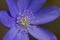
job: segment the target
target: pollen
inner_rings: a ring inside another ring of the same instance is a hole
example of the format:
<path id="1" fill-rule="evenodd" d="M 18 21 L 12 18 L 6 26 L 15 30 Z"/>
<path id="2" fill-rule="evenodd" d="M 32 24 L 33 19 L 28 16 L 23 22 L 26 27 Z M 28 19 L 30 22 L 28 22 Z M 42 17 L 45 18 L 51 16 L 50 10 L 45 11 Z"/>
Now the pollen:
<path id="1" fill-rule="evenodd" d="M 29 24 L 28 20 L 26 18 L 22 18 L 21 21 L 22 25 L 26 26 L 27 25 Z"/>

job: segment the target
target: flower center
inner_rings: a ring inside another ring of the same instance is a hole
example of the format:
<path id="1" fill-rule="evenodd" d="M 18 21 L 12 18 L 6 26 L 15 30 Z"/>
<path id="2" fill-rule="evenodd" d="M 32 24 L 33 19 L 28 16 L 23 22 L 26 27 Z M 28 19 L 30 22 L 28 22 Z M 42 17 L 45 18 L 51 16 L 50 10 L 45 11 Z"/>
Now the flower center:
<path id="1" fill-rule="evenodd" d="M 26 18 L 22 18 L 21 21 L 22 25 L 26 26 L 27 25 L 29 24 L 28 20 Z"/>
<path id="2" fill-rule="evenodd" d="M 34 18 L 34 14 L 33 16 L 32 11 L 26 10 L 22 11 L 24 12 L 20 12 L 17 18 L 17 23 L 19 26 L 23 25 L 21 26 L 26 26 L 30 24 L 31 20 L 31 18 Z"/>

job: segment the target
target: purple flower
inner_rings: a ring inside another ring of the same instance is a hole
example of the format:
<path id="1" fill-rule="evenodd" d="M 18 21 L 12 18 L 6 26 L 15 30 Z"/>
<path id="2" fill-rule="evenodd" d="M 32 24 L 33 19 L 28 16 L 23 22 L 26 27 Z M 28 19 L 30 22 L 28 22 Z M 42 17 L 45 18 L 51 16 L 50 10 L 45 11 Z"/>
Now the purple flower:
<path id="1" fill-rule="evenodd" d="M 59 17 L 59 11 L 58 10 L 59 8 L 52 6 L 54 7 L 50 6 L 52 7 L 43 8 L 41 7 L 45 4 L 46 0 L 6 0 L 7 4 L 8 4 L 9 10 L 11 12 L 8 12 L 4 10 L 5 11 L 0 11 L 0 22 L 6 26 L 10 28 L 10 29 L 4 37 L 3 40 L 29 40 L 27 33 L 28 35 L 28 33 L 34 37 L 38 40 L 56 40 L 58 39 L 54 36 L 56 35 L 54 35 L 48 31 L 40 27 L 40 28 L 36 25 L 40 24 L 44 24 L 52 21 Z"/>

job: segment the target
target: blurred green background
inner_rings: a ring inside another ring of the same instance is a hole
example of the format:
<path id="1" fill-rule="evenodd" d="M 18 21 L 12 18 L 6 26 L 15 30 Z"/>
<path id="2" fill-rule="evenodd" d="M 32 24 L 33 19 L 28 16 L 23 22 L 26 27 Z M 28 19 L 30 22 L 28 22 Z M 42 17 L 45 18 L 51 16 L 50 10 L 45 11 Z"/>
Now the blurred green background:
<path id="1" fill-rule="evenodd" d="M 60 17 L 58 18 L 54 21 L 47 24 L 39 25 L 42 26 L 44 28 L 45 28 L 52 32 L 57 36 L 58 40 L 60 40 Z M 47 0 L 46 5 L 45 3 L 44 7 L 55 5 L 53 6 L 57 6 L 60 7 L 60 0 Z M 0 40 L 2 40 L 3 37 L 8 30 L 9 29 L 0 23 Z M 6 5 L 5 0 L 0 0 L 0 10 L 8 10 L 8 7 Z M 36 40 L 33 38 L 31 37 L 33 36 L 29 35 L 31 40 Z"/>

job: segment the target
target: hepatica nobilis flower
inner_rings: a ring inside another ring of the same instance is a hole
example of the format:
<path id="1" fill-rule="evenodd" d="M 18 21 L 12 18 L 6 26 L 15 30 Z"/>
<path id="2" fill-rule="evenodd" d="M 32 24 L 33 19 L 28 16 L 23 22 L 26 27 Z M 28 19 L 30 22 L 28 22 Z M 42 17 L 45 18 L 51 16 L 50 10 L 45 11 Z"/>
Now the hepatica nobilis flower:
<path id="1" fill-rule="evenodd" d="M 54 7 L 50 6 L 52 7 L 43 8 L 41 7 L 45 4 L 46 0 L 6 0 L 7 6 L 8 4 L 9 10 L 11 12 L 4 11 L 0 11 L 0 22 L 6 26 L 10 28 L 10 29 L 4 37 L 3 40 L 29 40 L 28 35 L 28 33 L 34 37 L 38 40 L 56 40 L 58 39 L 54 36 L 56 35 L 54 35 L 50 32 L 42 28 L 37 26 L 39 24 L 44 24 L 52 21 L 56 19 L 59 15 L 58 8 L 59 10 L 59 8 L 52 6 Z"/>

